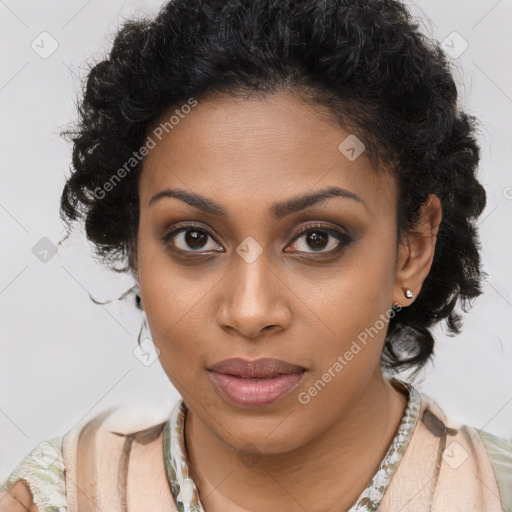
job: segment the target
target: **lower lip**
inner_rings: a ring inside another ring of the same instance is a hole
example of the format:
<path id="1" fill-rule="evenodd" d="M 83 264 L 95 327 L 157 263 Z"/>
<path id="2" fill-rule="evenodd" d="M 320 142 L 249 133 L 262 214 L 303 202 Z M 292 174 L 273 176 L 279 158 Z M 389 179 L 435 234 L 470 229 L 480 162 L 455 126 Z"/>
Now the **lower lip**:
<path id="1" fill-rule="evenodd" d="M 298 385 L 304 374 L 304 372 L 288 374 L 283 374 L 273 378 L 243 378 L 221 373 L 210 371 L 213 380 L 220 390 L 223 396 L 230 402 L 237 405 L 253 407 L 267 405 L 276 402 L 287 395 Z"/>

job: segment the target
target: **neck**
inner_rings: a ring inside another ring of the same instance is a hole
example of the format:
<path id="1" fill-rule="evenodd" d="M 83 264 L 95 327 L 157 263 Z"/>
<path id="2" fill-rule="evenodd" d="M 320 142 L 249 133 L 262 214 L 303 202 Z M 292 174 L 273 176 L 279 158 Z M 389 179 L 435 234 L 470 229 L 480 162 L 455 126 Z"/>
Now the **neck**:
<path id="1" fill-rule="evenodd" d="M 395 435 L 404 414 L 408 398 L 395 388 L 389 380 L 379 374 L 379 378 L 371 379 L 367 386 L 348 411 L 341 416 L 330 428 L 297 449 L 281 454 L 262 455 L 254 466 L 248 465 L 238 456 L 236 451 L 221 442 L 188 409 L 185 425 L 186 444 L 191 474 L 199 490 L 202 502 L 207 512 L 230 512 L 276 510 L 300 511 L 309 510 L 346 510 L 353 505 L 377 470 Z"/>

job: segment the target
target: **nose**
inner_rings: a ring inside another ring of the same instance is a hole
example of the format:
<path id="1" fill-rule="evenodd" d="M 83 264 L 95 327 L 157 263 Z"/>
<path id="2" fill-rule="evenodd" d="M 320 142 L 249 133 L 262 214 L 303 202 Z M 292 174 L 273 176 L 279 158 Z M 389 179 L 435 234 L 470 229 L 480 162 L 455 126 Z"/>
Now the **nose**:
<path id="1" fill-rule="evenodd" d="M 224 329 L 235 331 L 247 338 L 253 340 L 270 332 L 289 329 L 291 319 L 291 314 L 289 300 L 289 291 L 278 275 L 278 271 L 262 253 L 256 260 L 249 263 L 237 255 L 230 271 L 225 278 L 220 307 L 217 312 L 217 322 Z"/>

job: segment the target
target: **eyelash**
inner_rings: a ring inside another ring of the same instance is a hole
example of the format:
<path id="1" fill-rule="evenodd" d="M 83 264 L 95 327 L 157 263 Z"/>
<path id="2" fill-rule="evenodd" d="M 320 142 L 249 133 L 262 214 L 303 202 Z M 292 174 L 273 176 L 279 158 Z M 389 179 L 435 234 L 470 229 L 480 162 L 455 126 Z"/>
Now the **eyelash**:
<path id="1" fill-rule="evenodd" d="M 318 254 L 314 257 L 331 257 L 341 254 L 349 244 L 353 241 L 351 237 L 343 231 L 330 228 L 319 224 L 315 224 L 300 228 L 293 238 L 291 244 L 295 244 L 303 235 L 313 232 L 319 231 L 329 234 L 340 241 L 336 248 L 326 252 L 311 253 L 302 251 L 288 251 L 290 254 L 296 252 L 309 255 L 313 255 Z M 198 231 L 205 234 L 215 241 L 213 235 L 206 229 L 200 226 L 191 224 L 181 225 L 173 225 L 173 229 L 166 233 L 161 239 L 168 250 L 173 253 L 187 254 L 202 253 L 199 251 L 185 251 L 181 249 L 174 249 L 174 244 L 170 244 L 169 241 L 172 237 L 182 232 L 191 231 Z M 213 251 L 217 253 L 222 251 Z"/>

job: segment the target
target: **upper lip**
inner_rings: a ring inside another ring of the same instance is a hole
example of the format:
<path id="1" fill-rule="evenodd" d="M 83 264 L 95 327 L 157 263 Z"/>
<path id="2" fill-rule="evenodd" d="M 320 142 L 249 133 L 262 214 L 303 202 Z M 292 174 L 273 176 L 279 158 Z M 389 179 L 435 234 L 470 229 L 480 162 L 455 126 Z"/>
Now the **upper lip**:
<path id="1" fill-rule="evenodd" d="M 263 358 L 251 361 L 241 358 L 233 358 L 221 361 L 212 366 L 209 370 L 219 373 L 228 374 L 244 378 L 269 378 L 284 374 L 299 373 L 306 369 L 302 367 L 282 360 L 270 358 Z"/>

